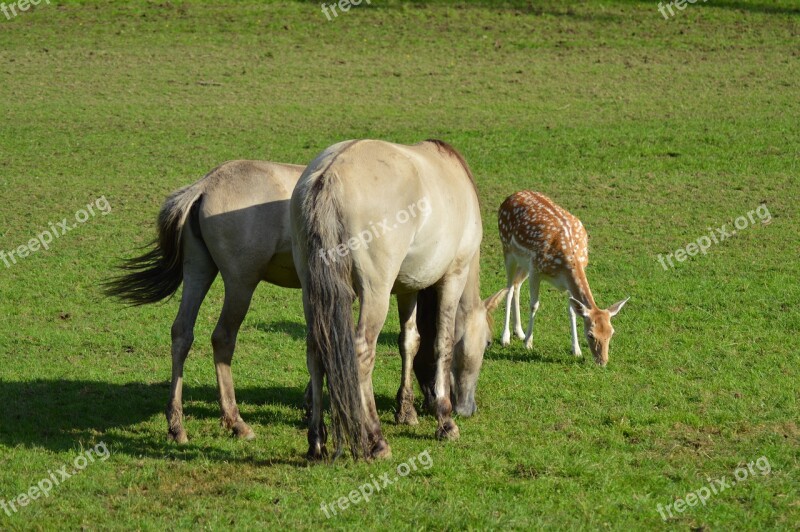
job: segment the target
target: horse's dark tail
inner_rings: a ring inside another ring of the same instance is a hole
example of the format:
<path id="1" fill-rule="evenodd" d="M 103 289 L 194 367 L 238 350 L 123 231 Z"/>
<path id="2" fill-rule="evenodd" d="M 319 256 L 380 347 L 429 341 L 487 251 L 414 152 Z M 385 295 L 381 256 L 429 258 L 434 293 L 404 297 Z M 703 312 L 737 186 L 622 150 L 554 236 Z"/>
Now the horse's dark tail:
<path id="1" fill-rule="evenodd" d="M 333 436 L 337 456 L 341 453 L 343 445 L 349 444 L 353 457 L 357 459 L 367 454 L 362 409 L 358 363 L 356 354 L 354 336 L 352 273 L 353 265 L 352 254 L 342 257 L 337 254 L 326 255 L 328 251 L 347 241 L 348 237 L 342 223 L 341 203 L 338 192 L 341 185 L 336 176 L 323 174 L 310 183 L 308 192 L 303 200 L 302 210 L 307 240 L 308 262 L 308 277 L 306 287 L 309 308 L 308 339 L 309 347 L 320 356 L 326 374 L 331 403 Z"/>
<path id="2" fill-rule="evenodd" d="M 142 255 L 125 261 L 120 267 L 125 273 L 104 283 L 104 291 L 107 296 L 116 297 L 133 305 L 141 305 L 155 303 L 171 296 L 176 292 L 183 280 L 183 252 L 182 237 L 185 226 L 191 215 L 194 219 L 195 230 L 199 235 L 199 229 L 196 225 L 197 211 L 204 188 L 203 179 L 171 194 L 165 201 L 159 213 L 157 222 L 158 236 L 151 245 L 151 250 Z"/>

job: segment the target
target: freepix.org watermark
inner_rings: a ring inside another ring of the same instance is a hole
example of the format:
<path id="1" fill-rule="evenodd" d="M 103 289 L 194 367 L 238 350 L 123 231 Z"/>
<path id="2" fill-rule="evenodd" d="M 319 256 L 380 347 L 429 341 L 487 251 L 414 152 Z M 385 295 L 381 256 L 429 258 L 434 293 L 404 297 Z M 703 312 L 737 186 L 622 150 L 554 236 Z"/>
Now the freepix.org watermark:
<path id="1" fill-rule="evenodd" d="M 710 497 L 736 485 L 738 482 L 742 482 L 755 475 L 754 466 L 762 476 L 768 475 L 771 471 L 771 465 L 766 457 L 762 456 L 756 460 L 750 462 L 744 466 L 738 467 L 734 472 L 734 480 L 729 480 L 727 476 L 719 479 L 713 479 L 707 478 L 708 485 L 704 486 L 685 495 L 685 497 L 677 499 L 671 504 L 665 506 L 658 504 L 656 508 L 664 522 L 669 518 L 674 518 L 673 510 L 679 514 L 684 512 L 687 508 L 696 506 L 700 502 L 704 507 Z"/>
<path id="2" fill-rule="evenodd" d="M 320 509 L 328 519 L 337 514 L 337 509 L 343 512 L 352 505 L 368 502 L 373 495 L 391 486 L 400 479 L 406 477 L 413 471 L 417 471 L 420 467 L 425 470 L 430 469 L 434 463 L 428 449 L 400 464 L 396 468 L 396 474 L 393 478 L 389 472 L 384 473 L 377 478 L 370 474 L 370 480 L 349 492 L 348 496 L 343 496 L 330 503 L 322 502 Z"/>
<path id="3" fill-rule="evenodd" d="M 361 4 L 363 0 L 339 0 L 337 2 L 333 2 L 331 5 L 321 4 L 322 11 L 330 22 L 334 17 L 338 17 L 337 6 L 341 12 L 348 12 L 352 6 L 357 6 Z M 364 0 L 367 4 L 371 4 L 371 0 Z M 333 13 L 333 18 L 332 18 L 328 10 Z"/>
<path id="4" fill-rule="evenodd" d="M 78 455 L 73 459 L 71 470 L 69 464 L 65 465 L 54 471 L 49 469 L 48 476 L 34 484 L 25 492 L 19 494 L 10 500 L 0 499 L 0 508 L 9 516 L 19 511 L 19 508 L 24 507 L 43 496 L 47 498 L 52 490 L 65 481 L 81 472 L 97 460 L 106 461 L 110 456 L 110 452 L 105 443 L 101 442 L 93 447 Z"/>
<path id="5" fill-rule="evenodd" d="M 427 196 L 411 204 L 404 209 L 397 212 L 393 223 L 388 217 L 377 223 L 370 221 L 367 229 L 363 230 L 356 236 L 350 238 L 347 242 L 326 250 L 319 250 L 320 258 L 329 266 L 331 262 L 336 262 L 336 257 L 345 257 L 351 252 L 362 248 L 367 250 L 371 242 L 415 218 L 420 214 L 425 215 L 431 213 L 431 207 Z"/>
<path id="6" fill-rule="evenodd" d="M 16 2 L 11 2 L 7 4 L 4 2 L 0 3 L 0 10 L 5 16 L 7 20 L 10 20 L 18 15 L 17 10 L 22 11 L 27 11 L 32 6 L 37 6 L 43 1 L 48 5 L 50 5 L 50 0 L 19 0 Z"/>
<path id="7" fill-rule="evenodd" d="M 708 227 L 708 234 L 700 237 L 693 242 L 691 242 L 684 247 L 669 253 L 665 256 L 659 254 L 658 259 L 664 270 L 668 270 L 668 266 L 675 268 L 673 258 L 679 262 L 684 262 L 687 258 L 692 257 L 700 253 L 706 255 L 712 244 L 717 244 L 734 236 L 737 232 L 745 229 L 755 224 L 756 217 L 765 225 L 771 222 L 772 217 L 766 205 L 762 204 L 756 209 L 736 218 L 732 223 L 734 229 L 730 229 L 728 224 L 724 224 L 720 227 L 715 229 Z"/>
<path id="8" fill-rule="evenodd" d="M 12 264 L 17 264 L 18 260 L 23 259 L 42 248 L 47 250 L 54 241 L 92 218 L 99 212 L 103 216 L 111 214 L 111 207 L 104 195 L 79 210 L 74 215 L 75 223 L 70 224 L 69 219 L 65 218 L 55 224 L 51 222 L 47 225 L 50 228 L 38 234 L 35 238 L 31 238 L 27 243 L 9 251 L 0 249 L 0 260 L 4 263 L 6 268 L 10 268 Z"/>
<path id="9" fill-rule="evenodd" d="M 678 9 L 682 11 L 687 7 L 687 4 L 695 4 L 700 0 L 675 0 L 666 3 L 665 6 L 663 2 L 659 2 L 658 7 L 659 12 L 663 15 L 665 19 L 669 19 L 669 17 L 675 15 L 675 11 L 673 10 L 673 6 Z M 708 0 L 702 0 L 704 3 Z M 669 12 L 669 16 L 667 15 L 667 11 Z"/>

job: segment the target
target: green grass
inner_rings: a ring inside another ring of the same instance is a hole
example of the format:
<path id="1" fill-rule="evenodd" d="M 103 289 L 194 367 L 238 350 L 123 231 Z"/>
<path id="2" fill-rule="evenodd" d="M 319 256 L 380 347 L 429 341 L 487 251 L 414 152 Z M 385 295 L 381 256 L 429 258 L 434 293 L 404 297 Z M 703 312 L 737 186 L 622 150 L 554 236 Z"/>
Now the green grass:
<path id="1" fill-rule="evenodd" d="M 665 21 L 653 2 L 469 2 L 377 0 L 327 22 L 317 2 L 54 2 L 8 20 L 0 16 L 0 249 L 10 251 L 104 194 L 112 208 L 13 266 L 0 270 L 0 499 L 11 499 L 102 440 L 112 453 L 10 517 L 0 510 L 0 529 L 111 528 L 315 528 L 450 529 L 477 528 L 650 529 L 665 526 L 656 510 L 764 455 L 772 466 L 770 475 L 756 475 L 666 521 L 674 529 L 796 529 L 800 520 L 800 448 L 797 332 L 800 170 L 800 3 L 767 0 L 698 2 Z M 531 353 L 520 342 L 488 349 L 478 389 L 478 415 L 458 420 L 462 435 L 457 443 L 434 440 L 435 419 L 424 415 L 418 428 L 393 424 L 393 398 L 400 380 L 396 311 L 392 311 L 379 344 L 375 381 L 378 408 L 394 458 L 376 463 L 307 464 L 301 402 L 307 377 L 300 292 L 262 285 L 242 330 L 233 368 L 242 414 L 259 436 L 252 443 L 233 440 L 220 426 L 209 337 L 222 303 L 221 281 L 215 283 L 198 320 L 195 346 L 185 369 L 185 415 L 191 443 L 181 448 L 166 442 L 165 406 L 170 386 L 169 330 L 177 302 L 130 310 L 102 297 L 98 285 L 121 259 L 152 238 L 156 213 L 165 195 L 228 159 L 249 158 L 304 163 L 333 142 L 362 136 L 411 143 L 433 136 L 447 140 L 463 152 L 477 177 L 484 213 L 483 290 L 486 296 L 506 283 L 495 213 L 504 197 L 524 187 L 545 192 L 582 219 L 591 237 L 589 278 L 601 306 L 632 296 L 618 319 L 608 368 L 571 358 L 564 297 L 544 290 Z M 773 216 L 666 272 L 657 260 L 764 202 Z M 434 464 L 328 520 L 319 508 L 427 450 Z"/>

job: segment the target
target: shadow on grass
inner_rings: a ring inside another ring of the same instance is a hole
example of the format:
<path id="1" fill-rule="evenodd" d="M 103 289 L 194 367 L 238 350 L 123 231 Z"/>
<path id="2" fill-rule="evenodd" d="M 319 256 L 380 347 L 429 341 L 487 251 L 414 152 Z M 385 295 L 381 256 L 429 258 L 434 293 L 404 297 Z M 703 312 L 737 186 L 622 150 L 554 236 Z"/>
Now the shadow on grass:
<path id="1" fill-rule="evenodd" d="M 456 10 L 487 9 L 498 11 L 510 11 L 538 16 L 544 15 L 589 21 L 616 20 L 620 18 L 618 14 L 605 12 L 593 7 L 587 8 L 585 4 L 548 0 L 389 0 L 374 1 L 368 4 L 362 0 L 358 6 L 351 6 L 351 9 L 387 9 L 402 10 L 411 7 L 423 9 L 430 6 L 441 7 L 449 7 Z M 800 15 L 800 7 L 788 5 L 788 2 L 727 0 L 716 0 L 711 4 L 705 4 L 716 9 L 738 10 L 743 12 L 776 15 Z M 652 0 L 618 0 L 606 7 L 648 4 L 655 9 L 659 3 Z M 294 0 L 299 3 L 312 5 L 316 10 L 321 12 L 321 3 L 317 0 Z M 339 2 L 332 0 L 322 3 L 330 6 Z M 668 4 L 672 0 L 665 0 L 663 4 Z M 338 15 L 331 19 L 337 19 Z"/>
<path id="2" fill-rule="evenodd" d="M 169 395 L 170 383 L 132 383 L 122 384 L 77 380 L 40 380 L 27 382 L 0 382 L 0 443 L 9 447 L 20 446 L 45 449 L 58 452 L 74 449 L 77 442 L 102 441 L 114 447 L 114 451 L 136 457 L 165 458 L 188 460 L 199 458 L 226 461 L 246 461 L 253 464 L 255 460 L 225 449 L 191 442 L 185 446 L 179 446 L 167 441 L 167 427 L 164 412 Z M 247 422 L 262 425 L 282 424 L 304 432 L 305 426 L 303 406 L 304 388 L 277 387 L 238 387 L 236 391 L 238 403 L 250 405 L 280 405 L 291 409 L 260 409 L 244 417 Z M 184 386 L 184 414 L 218 427 L 220 415 L 216 386 Z M 375 400 L 380 411 L 394 410 L 394 398 L 378 395 Z M 151 420 L 156 415 L 163 424 L 157 433 L 136 426 Z M 281 463 L 306 466 L 302 453 L 296 461 L 292 459 Z M 219 428 L 220 438 L 229 438 L 226 431 Z M 264 464 L 279 463 L 265 457 Z M 304 435 L 300 443 L 305 446 Z"/>
<path id="3" fill-rule="evenodd" d="M 357 7 L 350 5 L 350 9 L 379 10 L 388 10 L 403 11 L 410 7 L 421 10 L 430 7 L 447 7 L 460 11 L 465 11 L 475 9 L 491 9 L 498 12 L 509 11 L 521 14 L 529 14 L 539 16 L 546 15 L 556 17 L 566 17 L 577 20 L 590 21 L 613 21 L 621 18 L 619 14 L 599 12 L 584 12 L 575 9 L 571 6 L 563 6 L 554 2 L 533 2 L 529 0 L 471 0 L 467 1 L 437 0 L 381 0 L 368 4 L 362 0 Z M 294 0 L 302 4 L 308 4 L 323 17 L 329 17 L 329 21 L 333 21 L 343 14 L 340 10 L 336 14 L 330 8 L 332 4 L 338 4 L 338 0 L 330 0 L 326 2 L 321 2 L 314 0 Z M 327 16 L 322 9 L 321 5 L 328 6 Z"/>
<path id="4" fill-rule="evenodd" d="M 718 9 L 739 10 L 744 12 L 777 15 L 800 15 L 800 7 L 795 6 L 791 7 L 787 5 L 775 5 L 779 3 L 773 1 L 769 2 L 760 1 L 747 2 L 736 0 L 716 0 L 713 3 L 697 2 L 713 8 Z M 645 3 L 653 5 L 655 9 L 659 3 L 652 0 L 626 0 L 630 3 Z M 670 3 L 670 0 L 665 0 L 664 4 Z"/>
<path id="5" fill-rule="evenodd" d="M 501 360 L 513 362 L 536 363 L 544 363 L 564 365 L 570 365 L 581 364 L 585 362 L 586 356 L 576 357 L 571 353 L 571 349 L 565 349 L 561 351 L 545 353 L 535 347 L 531 350 L 527 350 L 523 345 L 512 345 L 508 347 L 503 347 L 499 345 L 493 346 L 485 353 L 485 360 Z"/>
<path id="6" fill-rule="evenodd" d="M 294 340 L 305 341 L 306 337 L 306 324 L 285 320 L 266 322 L 261 321 L 255 324 L 254 328 L 259 331 L 267 334 L 272 333 L 283 333 L 291 336 Z M 398 348 L 398 332 L 381 332 L 378 339 L 378 344 L 384 346 Z"/>

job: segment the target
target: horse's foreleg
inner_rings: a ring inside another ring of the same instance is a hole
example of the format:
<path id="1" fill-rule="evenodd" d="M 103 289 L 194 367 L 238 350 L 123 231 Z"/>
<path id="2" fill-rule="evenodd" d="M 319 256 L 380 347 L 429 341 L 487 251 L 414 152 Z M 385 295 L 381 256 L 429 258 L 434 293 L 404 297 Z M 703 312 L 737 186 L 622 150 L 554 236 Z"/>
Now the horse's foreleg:
<path id="1" fill-rule="evenodd" d="M 402 377 L 401 384 L 396 397 L 398 405 L 395 419 L 398 424 L 417 425 L 418 421 L 414 405 L 414 395 L 412 377 L 413 362 L 420 345 L 420 335 L 417 329 L 416 320 L 417 293 L 411 294 L 398 294 L 397 299 L 401 330 L 399 338 L 399 346 L 402 363 Z"/>
<path id="2" fill-rule="evenodd" d="M 451 371 L 454 343 L 455 320 L 460 297 L 463 291 L 466 280 L 466 272 L 459 274 L 451 274 L 442 279 L 438 288 L 439 302 L 439 313 L 437 317 L 437 335 L 434 349 L 436 361 L 436 373 L 435 386 L 437 423 L 436 438 L 441 439 L 457 439 L 459 435 L 459 430 L 452 418 L 452 403 L 450 397 Z"/>
<path id="3" fill-rule="evenodd" d="M 312 412 L 312 397 L 313 399 L 312 390 L 312 383 L 310 379 L 304 392 L 304 398 L 303 407 L 305 419 L 307 421 L 311 420 Z"/>
<path id="4" fill-rule="evenodd" d="M 246 439 L 253 439 L 255 435 L 251 428 L 245 423 L 240 415 L 236 401 L 231 369 L 231 363 L 239 329 L 249 308 L 250 302 L 257 283 L 241 283 L 225 282 L 225 298 L 222 311 L 216 327 L 212 335 L 212 341 L 216 371 L 218 383 L 223 426 L 231 430 L 234 436 Z"/>

